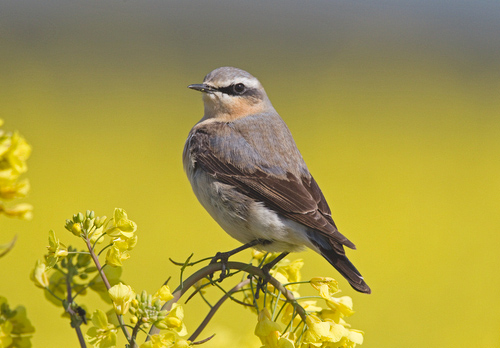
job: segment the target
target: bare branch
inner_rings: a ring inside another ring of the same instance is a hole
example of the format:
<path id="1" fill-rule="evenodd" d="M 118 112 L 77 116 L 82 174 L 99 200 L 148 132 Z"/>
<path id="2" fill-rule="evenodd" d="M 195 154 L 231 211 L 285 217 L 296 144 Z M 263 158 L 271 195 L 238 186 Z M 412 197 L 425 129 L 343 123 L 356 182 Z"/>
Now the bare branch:
<path id="1" fill-rule="evenodd" d="M 215 313 L 225 301 L 226 300 L 231 296 L 231 294 L 239 290 L 248 284 L 249 284 L 250 280 L 250 278 L 239 283 L 234 287 L 226 293 L 221 298 L 211 309 L 205 318 L 193 334 L 189 337 L 188 341 L 194 341 L 206 326 L 211 319 Z"/>
<path id="2" fill-rule="evenodd" d="M 174 298 L 163 305 L 162 310 L 166 310 L 170 311 L 174 303 L 178 302 L 181 297 L 193 286 L 200 280 L 209 275 L 215 272 L 222 270 L 222 263 L 214 263 L 206 266 L 196 272 L 189 277 L 181 284 L 176 289 L 173 294 Z M 283 294 L 287 301 L 291 302 L 300 316 L 305 321 L 306 319 L 306 313 L 303 307 L 298 304 L 295 299 L 292 292 L 287 289 L 274 277 L 268 276 L 269 282 L 272 285 Z M 262 269 L 246 263 L 238 262 L 227 262 L 227 268 L 240 270 L 261 278 L 267 277 Z M 151 335 L 160 333 L 160 329 L 152 325 L 147 340 L 149 340 Z"/>

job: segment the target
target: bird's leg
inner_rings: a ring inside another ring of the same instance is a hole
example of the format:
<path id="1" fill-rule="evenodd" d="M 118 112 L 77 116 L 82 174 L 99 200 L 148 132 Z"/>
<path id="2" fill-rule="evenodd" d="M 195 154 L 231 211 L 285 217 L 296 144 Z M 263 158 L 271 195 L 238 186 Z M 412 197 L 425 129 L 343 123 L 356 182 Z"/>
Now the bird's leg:
<path id="1" fill-rule="evenodd" d="M 257 286 L 255 298 L 258 299 L 259 297 L 259 291 L 262 291 L 264 294 L 264 288 L 267 284 L 271 276 L 270 275 L 270 271 L 275 265 L 289 254 L 289 252 L 282 252 L 282 253 L 275 258 L 275 259 L 270 262 L 266 264 L 261 268 L 264 273 L 264 277 L 259 280 L 261 281 L 258 281 Z"/>
<path id="2" fill-rule="evenodd" d="M 227 269 L 227 264 L 229 257 L 239 252 L 260 244 L 264 245 L 270 243 L 270 241 L 258 239 L 256 239 L 237 248 L 227 252 L 218 252 L 211 260 L 210 264 L 216 263 L 220 261 L 222 265 L 221 273 L 220 277 L 218 281 L 222 282 L 223 279 L 229 275 L 229 269 Z M 212 275 L 209 276 L 212 278 Z"/>

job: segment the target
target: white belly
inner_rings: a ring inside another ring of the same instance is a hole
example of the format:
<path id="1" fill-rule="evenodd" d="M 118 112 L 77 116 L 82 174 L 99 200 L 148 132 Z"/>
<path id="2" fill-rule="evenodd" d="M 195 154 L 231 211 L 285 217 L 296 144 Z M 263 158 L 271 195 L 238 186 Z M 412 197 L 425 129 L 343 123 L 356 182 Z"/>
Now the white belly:
<path id="1" fill-rule="evenodd" d="M 286 251 L 290 252 L 303 250 L 305 246 L 314 250 L 316 249 L 307 238 L 306 227 L 279 215 L 272 210 L 266 207 L 260 202 L 256 202 L 252 199 L 236 191 L 232 186 L 220 183 L 200 170 L 197 170 L 188 174 L 194 192 L 200 202 L 216 222 L 231 236 L 244 244 L 257 239 L 267 240 L 273 242 L 259 248 L 266 251 L 277 252 Z"/>

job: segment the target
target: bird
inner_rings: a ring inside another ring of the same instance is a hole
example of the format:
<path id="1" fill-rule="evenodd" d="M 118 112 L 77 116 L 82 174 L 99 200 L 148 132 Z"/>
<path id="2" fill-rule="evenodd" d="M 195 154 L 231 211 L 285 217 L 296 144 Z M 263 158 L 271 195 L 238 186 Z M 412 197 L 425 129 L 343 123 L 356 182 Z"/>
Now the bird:
<path id="1" fill-rule="evenodd" d="M 369 294 L 371 290 L 359 272 L 346 256 L 344 247 L 356 249 L 355 245 L 339 232 L 332 218 L 331 211 L 323 194 L 307 167 L 289 129 L 272 104 L 259 80 L 246 71 L 233 67 L 220 67 L 207 74 L 201 84 L 192 84 L 187 87 L 203 94 L 204 116 L 191 128 L 183 150 L 183 166 L 196 197 L 213 219 L 232 237 L 245 245 L 228 254 L 253 246 L 268 252 L 281 252 L 278 261 L 288 254 L 309 248 L 323 256 L 349 283 L 357 291 Z"/>

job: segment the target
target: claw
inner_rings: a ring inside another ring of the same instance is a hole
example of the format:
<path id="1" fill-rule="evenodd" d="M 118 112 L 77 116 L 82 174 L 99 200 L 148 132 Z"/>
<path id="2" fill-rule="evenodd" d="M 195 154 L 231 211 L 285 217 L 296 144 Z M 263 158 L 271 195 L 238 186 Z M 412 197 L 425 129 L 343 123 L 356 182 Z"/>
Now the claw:
<path id="1" fill-rule="evenodd" d="M 277 257 L 272 261 L 268 263 L 261 267 L 261 269 L 264 273 L 264 277 L 260 279 L 257 283 L 257 291 L 254 298 L 258 299 L 259 297 L 259 293 L 261 290 L 263 294 L 265 290 L 265 288 L 271 277 L 270 272 L 271 269 L 289 253 L 287 252 L 283 252 Z"/>
<path id="2" fill-rule="evenodd" d="M 225 252 L 218 252 L 212 259 L 210 262 L 211 265 L 220 261 L 222 267 L 221 268 L 221 273 L 218 282 L 222 282 L 229 274 L 229 270 L 227 267 L 228 259 L 230 255 L 229 253 Z M 213 273 L 209 275 L 209 276 L 212 281 L 213 278 Z"/>
<path id="3" fill-rule="evenodd" d="M 265 274 L 264 278 L 260 278 L 257 282 L 256 290 L 255 299 L 259 299 L 260 295 L 258 294 L 262 291 L 263 295 L 267 289 L 267 283 L 269 282 L 270 278 L 269 270 L 265 270 L 263 269 L 265 273 Z"/>
<path id="4" fill-rule="evenodd" d="M 211 260 L 210 264 L 216 263 L 220 261 L 222 265 L 221 270 L 221 274 L 218 282 L 222 282 L 222 280 L 229 276 L 229 270 L 227 266 L 228 261 L 229 257 L 241 251 L 249 248 L 259 244 L 264 245 L 271 243 L 271 241 L 265 240 L 257 239 L 243 245 L 235 249 L 228 252 L 218 252 Z M 209 276 L 212 281 L 213 278 L 213 274 Z"/>

